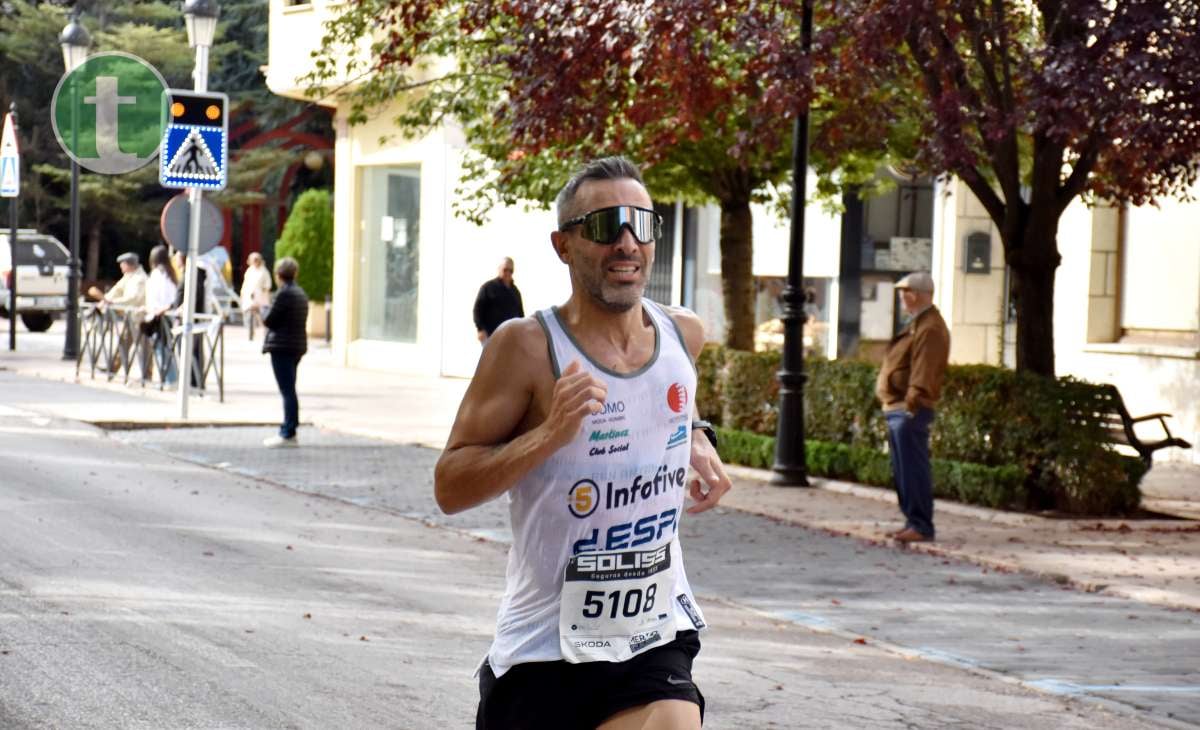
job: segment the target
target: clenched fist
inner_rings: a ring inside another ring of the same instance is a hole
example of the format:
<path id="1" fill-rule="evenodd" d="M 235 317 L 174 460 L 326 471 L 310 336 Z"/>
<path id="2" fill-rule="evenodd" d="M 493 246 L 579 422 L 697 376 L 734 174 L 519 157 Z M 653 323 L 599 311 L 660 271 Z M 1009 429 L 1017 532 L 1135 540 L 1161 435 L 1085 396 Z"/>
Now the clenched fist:
<path id="1" fill-rule="evenodd" d="M 561 448 L 570 442 L 578 433 L 584 418 L 602 411 L 607 394 L 607 385 L 583 369 L 577 360 L 571 362 L 563 371 L 562 376 L 556 381 L 549 414 L 543 426 L 547 431 L 555 448 Z"/>

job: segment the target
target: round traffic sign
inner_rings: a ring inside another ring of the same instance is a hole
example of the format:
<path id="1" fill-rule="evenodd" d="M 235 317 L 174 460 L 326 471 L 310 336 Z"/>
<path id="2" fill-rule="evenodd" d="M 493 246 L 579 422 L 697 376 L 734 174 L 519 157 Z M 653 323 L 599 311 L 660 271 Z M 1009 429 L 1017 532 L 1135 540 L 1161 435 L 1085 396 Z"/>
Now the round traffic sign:
<path id="1" fill-rule="evenodd" d="M 190 203 L 185 192 L 171 198 L 164 207 L 160 220 L 161 231 L 165 240 L 174 248 L 187 250 L 188 246 L 188 230 L 190 214 Z M 201 206 L 200 232 L 198 249 L 201 255 L 218 245 L 224 235 L 224 218 L 219 208 L 207 199 L 202 199 Z"/>
<path id="2" fill-rule="evenodd" d="M 114 51 L 94 54 L 60 79 L 52 98 L 51 119 L 56 138 L 66 154 L 85 169 L 102 174 L 120 174 L 130 172 L 144 166 L 156 157 L 162 137 L 161 101 L 167 85 L 154 67 L 142 59 L 127 53 Z"/>

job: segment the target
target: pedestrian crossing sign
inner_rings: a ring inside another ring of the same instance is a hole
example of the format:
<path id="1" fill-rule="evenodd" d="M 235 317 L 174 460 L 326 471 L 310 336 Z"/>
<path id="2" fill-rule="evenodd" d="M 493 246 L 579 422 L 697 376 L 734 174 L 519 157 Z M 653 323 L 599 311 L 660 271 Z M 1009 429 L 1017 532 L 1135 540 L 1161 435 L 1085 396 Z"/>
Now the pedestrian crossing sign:
<path id="1" fill-rule="evenodd" d="M 3 131 L 0 137 L 0 197 L 10 198 L 18 196 L 20 191 L 20 165 L 16 134 L 12 113 L 4 115 Z"/>
<path id="2" fill-rule="evenodd" d="M 168 89 L 163 96 L 164 133 L 160 158 L 160 183 L 166 188 L 198 188 L 212 190 L 224 189 L 227 182 L 228 151 L 227 147 L 228 129 L 227 117 L 228 97 L 224 94 Z"/>

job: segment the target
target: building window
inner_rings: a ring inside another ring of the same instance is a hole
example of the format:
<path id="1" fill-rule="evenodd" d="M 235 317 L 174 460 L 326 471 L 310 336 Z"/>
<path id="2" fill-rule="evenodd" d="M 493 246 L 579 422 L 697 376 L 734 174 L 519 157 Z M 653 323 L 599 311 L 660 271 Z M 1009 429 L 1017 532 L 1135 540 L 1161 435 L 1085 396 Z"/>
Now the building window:
<path id="1" fill-rule="evenodd" d="M 363 169 L 363 238 L 360 244 L 357 275 L 359 294 L 358 338 L 411 343 L 417 339 L 419 279 L 420 170 L 416 167 L 388 167 Z"/>
<path id="2" fill-rule="evenodd" d="M 1124 341 L 1168 341 L 1176 338 L 1187 343 L 1194 340 L 1200 325 L 1200 235 L 1196 223 L 1200 215 L 1200 203 L 1164 199 L 1158 208 L 1152 206 L 1132 207 L 1126 210 L 1124 232 L 1120 255 L 1120 323 Z M 1108 271 L 1106 277 L 1115 282 L 1118 272 Z"/>
<path id="3" fill-rule="evenodd" d="M 646 287 L 645 296 L 661 304 L 672 305 L 673 269 L 675 238 L 675 204 L 663 204 L 655 203 L 654 210 L 663 216 L 662 238 L 655 244 L 655 258 Z"/>

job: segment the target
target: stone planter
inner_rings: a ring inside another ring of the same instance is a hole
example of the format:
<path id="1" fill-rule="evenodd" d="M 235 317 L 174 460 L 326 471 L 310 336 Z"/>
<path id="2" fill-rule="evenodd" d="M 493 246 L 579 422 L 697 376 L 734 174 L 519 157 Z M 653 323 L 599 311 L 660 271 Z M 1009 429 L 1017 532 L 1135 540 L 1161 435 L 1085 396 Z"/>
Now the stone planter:
<path id="1" fill-rule="evenodd" d="M 324 339 L 326 336 L 326 307 L 323 301 L 310 300 L 306 328 L 306 332 L 310 338 L 319 338 Z"/>

